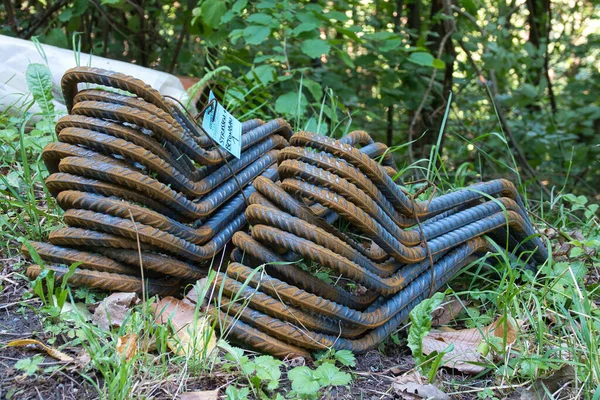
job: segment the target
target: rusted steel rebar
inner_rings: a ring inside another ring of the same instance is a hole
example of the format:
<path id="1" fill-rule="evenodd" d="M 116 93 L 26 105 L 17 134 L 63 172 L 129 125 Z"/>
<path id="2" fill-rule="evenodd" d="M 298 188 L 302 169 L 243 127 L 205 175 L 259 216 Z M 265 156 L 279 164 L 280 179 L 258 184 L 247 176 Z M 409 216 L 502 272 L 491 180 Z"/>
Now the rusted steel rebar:
<path id="1" fill-rule="evenodd" d="M 51 174 L 45 182 L 65 212 L 64 221 L 69 227 L 56 230 L 49 237 L 50 244 L 32 243 L 30 247 L 43 259 L 53 264 L 57 275 L 64 276 L 61 266 L 81 262 L 75 274 L 69 278 L 72 284 L 85 284 L 111 290 L 122 290 L 126 287 L 141 291 L 140 268 L 148 270 L 146 276 L 179 278 L 193 281 L 205 275 L 206 266 L 246 222 L 244 213 L 247 198 L 256 191 L 250 183 L 259 175 L 271 181 L 277 181 L 277 171 L 272 167 L 280 150 L 286 146 L 292 132 L 288 124 L 282 119 L 265 122 L 255 119 L 242 123 L 241 156 L 238 160 L 224 151 L 217 149 L 212 141 L 176 102 L 166 98 L 141 80 L 122 74 L 97 68 L 77 67 L 66 72 L 62 81 L 63 93 L 70 115 L 61 118 L 56 127 L 58 142 L 49 144 L 44 150 L 42 156 Z M 126 285 L 118 283 L 118 276 L 102 274 L 124 274 L 133 277 Z M 101 85 L 92 89 L 79 90 L 79 83 Z M 32 277 L 39 275 L 40 267 L 33 267 L 27 272 Z M 155 293 L 166 293 L 155 279 Z M 114 88 L 128 93 L 115 93 Z M 101 274 L 87 273 L 93 270 Z"/>
<path id="2" fill-rule="evenodd" d="M 544 263 L 548 252 L 533 228 L 516 188 L 507 179 L 484 182 L 419 202 L 400 178 L 389 148 L 362 131 L 354 131 L 339 140 L 306 132 L 292 133 L 288 124 L 279 118 L 265 123 L 256 119 L 242 123 L 242 157 L 237 160 L 219 150 L 177 103 L 164 97 L 139 79 L 95 68 L 78 67 L 66 72 L 61 85 L 70 114 L 59 121 L 56 129 L 59 142 L 48 145 L 41 154 L 51 174 L 45 183 L 65 212 L 65 226 L 50 233 L 48 243 L 32 242 L 22 250 L 27 254 L 34 251 L 60 279 L 66 275 L 68 264 L 80 263 L 68 281 L 109 290 L 131 290 L 163 295 L 174 293 L 182 283 L 205 276 L 208 264 L 230 239 L 235 246 L 226 272 L 215 275 L 221 292 L 211 310 L 222 332 L 256 349 L 280 356 L 310 356 L 310 351 L 331 348 L 363 352 L 374 348 L 402 322 L 414 306 L 443 285 L 460 269 L 485 252 L 501 246 L 533 263 Z M 94 88 L 79 91 L 79 83 L 95 84 L 130 93 L 124 94 Z M 41 274 L 42 266 L 31 266 L 26 273 L 33 279 Z M 332 280 L 323 279 L 317 270 L 332 276 Z"/>
<path id="3" fill-rule="evenodd" d="M 357 131 L 338 141 L 306 132 L 296 133 L 290 140 L 291 146 L 280 151 L 278 157 L 278 183 L 261 177 L 254 181 L 255 190 L 245 214 L 251 226 L 250 235 L 239 231 L 233 238 L 236 249 L 226 273 L 216 278 L 223 289 L 218 315 L 229 314 L 229 324 L 237 324 L 237 332 L 261 331 L 261 340 L 252 340 L 253 347 L 282 356 L 282 342 L 290 345 L 289 355 L 297 354 L 298 347 L 310 351 L 331 348 L 364 352 L 374 348 L 401 323 L 416 304 L 441 287 L 459 270 L 479 255 L 492 249 L 489 240 L 493 239 L 512 250 L 525 251 L 534 262 L 543 263 L 547 257 L 547 251 L 531 224 L 515 187 L 505 179 L 481 183 L 422 202 L 415 201 L 399 179 L 392 181 L 391 172 L 397 170 L 391 165 L 385 145 L 373 142 L 365 132 Z M 328 271 L 339 283 L 327 283 L 300 266 L 298 262 Z M 254 268 L 262 265 L 265 270 L 257 274 Z"/>

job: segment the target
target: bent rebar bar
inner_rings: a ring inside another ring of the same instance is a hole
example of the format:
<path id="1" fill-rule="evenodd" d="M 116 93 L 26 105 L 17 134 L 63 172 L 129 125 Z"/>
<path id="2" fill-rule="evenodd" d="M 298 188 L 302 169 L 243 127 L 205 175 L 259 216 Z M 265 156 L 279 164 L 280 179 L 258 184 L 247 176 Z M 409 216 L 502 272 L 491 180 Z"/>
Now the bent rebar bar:
<path id="1" fill-rule="evenodd" d="M 233 262 L 217 279 L 224 295 L 214 309 L 224 331 L 259 350 L 283 357 L 326 348 L 346 349 L 361 353 L 374 348 L 405 320 L 413 307 L 444 284 L 458 271 L 479 255 L 493 248 L 488 240 L 495 240 L 512 251 L 524 250 L 539 264 L 547 259 L 547 250 L 531 225 L 517 190 L 509 181 L 501 180 L 481 183 L 422 202 L 415 201 L 399 180 L 393 181 L 390 171 L 396 171 L 388 158 L 382 158 L 382 165 L 373 159 L 386 153 L 386 146 L 372 142 L 365 132 L 359 131 L 339 140 L 304 132 L 295 133 L 290 140 L 291 146 L 279 151 L 277 172 L 281 182 L 257 177 L 245 215 L 251 226 L 250 235 L 240 231 L 232 237 L 236 248 L 232 254 Z M 305 265 L 327 270 L 337 283 L 326 282 L 298 265 L 299 260 Z"/>
<path id="2" fill-rule="evenodd" d="M 151 294 L 168 295 L 176 292 L 183 283 L 206 276 L 210 260 L 231 240 L 235 246 L 226 272 L 215 275 L 222 294 L 210 309 L 223 332 L 256 349 L 280 356 L 310 356 L 310 351 L 331 348 L 362 352 L 372 349 L 402 323 L 414 306 L 443 285 L 458 271 L 480 255 L 496 247 L 491 240 L 515 253 L 523 253 L 538 265 L 548 258 L 547 250 L 533 228 L 516 188 L 507 179 L 483 182 L 421 202 L 404 186 L 387 145 L 375 142 L 365 131 L 354 131 L 339 140 L 306 132 L 295 133 L 281 118 L 266 122 L 256 119 L 242 123 L 242 153 L 239 160 L 222 153 L 180 106 L 138 79 L 98 68 L 78 67 L 66 72 L 61 83 L 69 115 L 61 118 L 56 127 L 58 142 L 47 145 L 42 154 L 50 174 L 45 183 L 63 210 L 66 227 L 52 231 L 48 243 L 32 242 L 23 247 L 24 254 L 36 253 L 60 279 L 69 273 L 68 264 L 81 263 L 67 281 L 108 290 L 145 291 Z M 35 264 L 26 270 L 30 279 L 39 276 L 43 268 Z M 105 86 L 101 88 L 79 90 L 79 83 Z M 337 278 L 329 281 L 314 273 L 317 269 Z"/>
<path id="3" fill-rule="evenodd" d="M 24 253 L 37 252 L 41 259 L 53 264 L 50 268 L 59 278 L 66 274 L 65 267 L 75 262 L 81 263 L 69 280 L 71 284 L 83 284 L 110 290 L 142 290 L 140 267 L 146 269 L 148 292 L 159 294 L 171 293 L 181 286 L 180 280 L 196 280 L 206 275 L 207 265 L 246 222 L 244 213 L 247 198 L 256 191 L 250 183 L 258 176 L 277 181 L 277 172 L 273 166 L 280 150 L 287 145 L 292 132 L 288 124 L 280 119 L 267 122 L 252 120 L 242 123 L 242 153 L 240 159 L 235 159 L 216 148 L 211 139 L 201 133 L 197 125 L 175 101 L 165 98 L 157 91 L 138 79 L 111 71 L 86 67 L 76 67 L 66 72 L 62 80 L 63 94 L 70 114 L 60 119 L 56 127 L 58 142 L 49 144 L 41 154 L 51 174 L 46 181 L 47 186 L 65 212 L 64 221 L 69 226 L 52 232 L 47 243 L 35 242 L 23 247 Z M 32 265 L 27 272 L 31 279 L 39 275 L 41 267 Z M 92 89 L 79 90 L 81 84 L 101 85 Z"/>

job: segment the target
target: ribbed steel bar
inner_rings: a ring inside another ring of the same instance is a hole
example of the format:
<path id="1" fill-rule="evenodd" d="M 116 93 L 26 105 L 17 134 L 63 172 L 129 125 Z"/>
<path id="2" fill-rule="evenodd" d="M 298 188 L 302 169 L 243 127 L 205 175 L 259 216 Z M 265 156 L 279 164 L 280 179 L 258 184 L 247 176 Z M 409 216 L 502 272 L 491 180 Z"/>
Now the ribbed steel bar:
<path id="1" fill-rule="evenodd" d="M 76 67 L 66 72 L 62 81 L 63 93 L 69 114 L 58 121 L 56 128 L 58 142 L 49 144 L 44 150 L 42 156 L 51 174 L 46 181 L 47 186 L 65 212 L 64 219 L 68 227 L 53 231 L 49 237 L 50 244 L 35 242 L 30 246 L 59 273 L 60 264 L 68 266 L 75 262 L 81 262 L 77 272 L 69 281 L 73 284 L 87 284 L 105 289 L 124 290 L 117 277 L 89 274 L 86 270 L 139 277 L 141 267 L 148 271 L 144 276 L 155 277 L 169 276 L 186 280 L 197 280 L 206 274 L 206 266 L 246 222 L 244 212 L 248 199 L 255 191 L 251 181 L 261 175 L 270 181 L 278 180 L 276 168 L 272 168 L 279 151 L 287 145 L 292 133 L 288 124 L 281 118 L 266 122 L 256 119 L 242 122 L 241 159 L 235 159 L 225 151 L 217 148 L 212 140 L 202 132 L 199 126 L 177 102 L 166 98 L 141 80 L 112 71 L 86 67 Z M 81 90 L 80 83 L 101 86 Z M 142 284 L 137 279 L 128 282 L 129 287 Z M 39 267 L 32 267 L 31 275 L 39 274 Z"/>
<path id="2" fill-rule="evenodd" d="M 413 307 L 444 284 L 459 270 L 480 254 L 492 250 L 489 240 L 494 240 L 512 250 L 527 251 L 538 264 L 547 259 L 547 250 L 531 225 L 522 202 L 514 186 L 505 179 L 481 183 L 422 202 L 416 201 L 400 180 L 392 181 L 388 147 L 372 141 L 365 132 L 357 131 L 339 141 L 305 132 L 296 133 L 289 141 L 293 146 L 280 151 L 278 157 L 279 184 L 263 178 L 256 179 L 246 217 L 251 226 L 250 234 L 239 232 L 234 235 L 235 250 L 225 275 L 217 279 L 223 290 L 219 315 L 229 314 L 230 324 L 265 334 L 254 346 L 268 352 L 275 348 L 281 356 L 281 342 L 311 351 L 325 348 L 346 349 L 363 352 L 374 348 L 407 317 Z M 317 278 L 293 261 L 323 268 L 340 283 L 333 285 Z M 385 154 L 388 161 L 381 164 L 373 160 Z M 255 273 L 254 267 L 265 265 L 263 273 Z M 358 289 L 349 289 L 348 282 Z"/>
<path id="3" fill-rule="evenodd" d="M 26 254 L 33 249 L 60 278 L 67 272 L 65 265 L 81 262 L 69 282 L 113 290 L 139 290 L 146 284 L 149 292 L 163 295 L 175 292 L 182 282 L 202 278 L 208 264 L 231 238 L 235 248 L 225 274 L 217 273 L 221 302 L 212 309 L 222 332 L 250 346 L 279 356 L 309 356 L 311 351 L 330 347 L 361 352 L 374 348 L 407 317 L 409 311 L 477 256 L 491 250 L 490 240 L 537 263 L 545 262 L 548 252 L 532 225 L 515 186 L 505 179 L 479 183 L 420 202 L 399 177 L 390 148 L 361 131 L 354 131 L 339 140 L 306 132 L 292 133 L 288 124 L 279 118 L 272 121 L 251 120 L 242 123 L 242 158 L 236 159 L 220 150 L 176 102 L 166 98 L 137 78 L 95 68 L 78 67 L 66 72 L 61 83 L 69 114 L 57 123 L 58 143 L 49 144 L 42 155 L 51 174 L 45 183 L 65 212 L 66 227 L 51 232 L 47 243 L 34 242 L 22 249 Z M 98 85 L 122 91 L 117 93 L 97 88 L 78 90 L 81 83 Z M 31 266 L 27 273 L 32 279 L 42 273 L 39 266 Z M 331 275 L 332 281 L 323 280 L 313 272 L 317 269 Z M 142 269 L 146 270 L 147 283 L 140 279 Z M 250 232 L 240 231 L 249 222 Z"/>

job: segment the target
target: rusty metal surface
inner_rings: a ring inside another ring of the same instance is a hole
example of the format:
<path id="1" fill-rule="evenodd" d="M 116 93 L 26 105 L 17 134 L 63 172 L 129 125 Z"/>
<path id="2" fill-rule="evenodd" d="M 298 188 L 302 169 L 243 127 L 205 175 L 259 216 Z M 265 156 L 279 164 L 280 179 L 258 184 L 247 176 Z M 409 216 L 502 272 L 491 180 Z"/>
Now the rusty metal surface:
<path id="1" fill-rule="evenodd" d="M 61 118 L 56 127 L 58 143 L 49 144 L 41 154 L 51 174 L 45 183 L 65 212 L 66 227 L 53 230 L 46 243 L 34 242 L 22 252 L 36 251 L 58 277 L 63 277 L 72 263 L 82 262 L 68 282 L 110 290 L 140 291 L 145 283 L 149 294 L 173 294 L 182 284 L 206 276 L 209 264 L 230 240 L 235 246 L 225 273 L 217 273 L 221 301 L 210 308 L 222 333 L 257 349 L 280 357 L 309 356 L 313 350 L 332 348 L 364 352 L 374 348 L 406 319 L 411 308 L 445 284 L 458 271 L 481 254 L 501 246 L 538 264 L 547 260 L 547 250 L 531 224 L 515 186 L 505 179 L 483 182 L 420 202 L 403 183 L 387 145 L 373 141 L 366 131 L 354 131 L 339 140 L 306 132 L 292 133 L 290 126 L 281 119 L 265 122 L 255 119 L 242 123 L 242 154 L 239 160 L 221 152 L 178 105 L 138 79 L 98 68 L 77 67 L 66 72 L 61 85 L 70 115 Z M 124 91 L 128 94 L 92 89 L 78 91 L 78 83 L 90 83 Z M 42 268 L 34 264 L 26 272 L 31 279 L 40 275 Z M 326 272 L 332 279 L 324 279 L 314 271 Z M 141 270 L 148 281 L 142 283 Z"/>
<path id="2" fill-rule="evenodd" d="M 242 122 L 242 155 L 238 160 L 224 151 L 220 151 L 176 102 L 166 98 L 141 80 L 112 71 L 86 67 L 76 67 L 66 72 L 62 80 L 63 94 L 70 114 L 60 119 L 56 127 L 58 142 L 49 144 L 41 154 L 51 175 L 46 180 L 47 186 L 65 212 L 64 221 L 68 227 L 55 230 L 48 236 L 49 243 L 31 243 L 31 248 L 62 277 L 64 267 L 81 261 L 76 274 L 69 278 L 72 285 L 84 284 L 110 290 L 141 289 L 140 268 L 146 269 L 146 277 L 172 277 L 190 281 L 205 277 L 208 264 L 246 223 L 245 211 L 247 198 L 255 192 L 252 182 L 258 175 L 270 180 L 277 181 L 277 172 L 273 166 L 280 150 L 287 146 L 292 133 L 288 124 L 280 119 L 266 122 L 256 119 Z M 160 286 L 160 280 L 154 279 L 155 293 L 167 293 Z M 101 86 L 93 89 L 79 90 L 79 84 L 93 84 Z M 38 274 L 41 267 L 31 267 L 30 276 Z M 132 277 L 122 282 L 114 274 Z"/>
<path id="3" fill-rule="evenodd" d="M 290 140 L 291 146 L 280 151 L 278 157 L 279 183 L 258 177 L 253 184 L 256 190 L 245 213 L 251 228 L 249 233 L 237 232 L 233 238 L 236 249 L 225 274 L 217 276 L 225 297 L 218 306 L 221 316 L 226 313 L 240 332 L 254 332 L 252 338 L 241 338 L 261 350 L 281 356 L 282 343 L 289 345 L 289 355 L 296 355 L 298 347 L 310 351 L 331 348 L 364 352 L 374 348 L 405 320 L 413 307 L 442 286 L 458 271 L 482 253 L 493 249 L 486 235 L 512 250 L 524 251 L 534 262 L 543 263 L 547 257 L 547 250 L 531 225 L 515 187 L 505 179 L 481 183 L 422 202 L 415 201 L 400 179 L 393 180 L 390 173 L 397 170 L 391 165 L 385 145 L 371 141 L 366 132 L 358 131 L 339 141 L 305 132 L 296 133 Z M 318 278 L 298 263 L 327 270 L 337 284 L 332 284 Z M 264 270 L 257 274 L 255 268 L 265 264 Z M 261 332 L 261 340 L 255 339 L 256 332 Z"/>

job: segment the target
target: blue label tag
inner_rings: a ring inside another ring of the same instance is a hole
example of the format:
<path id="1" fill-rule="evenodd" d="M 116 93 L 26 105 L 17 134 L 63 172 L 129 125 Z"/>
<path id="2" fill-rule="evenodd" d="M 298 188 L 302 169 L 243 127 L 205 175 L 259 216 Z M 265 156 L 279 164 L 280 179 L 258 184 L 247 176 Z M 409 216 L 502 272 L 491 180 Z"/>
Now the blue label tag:
<path id="1" fill-rule="evenodd" d="M 239 159 L 241 152 L 241 141 L 242 127 L 241 122 L 234 117 L 221 105 L 215 100 L 209 105 L 204 113 L 202 127 L 212 139 L 227 151 Z M 211 90 L 209 98 L 209 102 L 216 98 Z"/>

